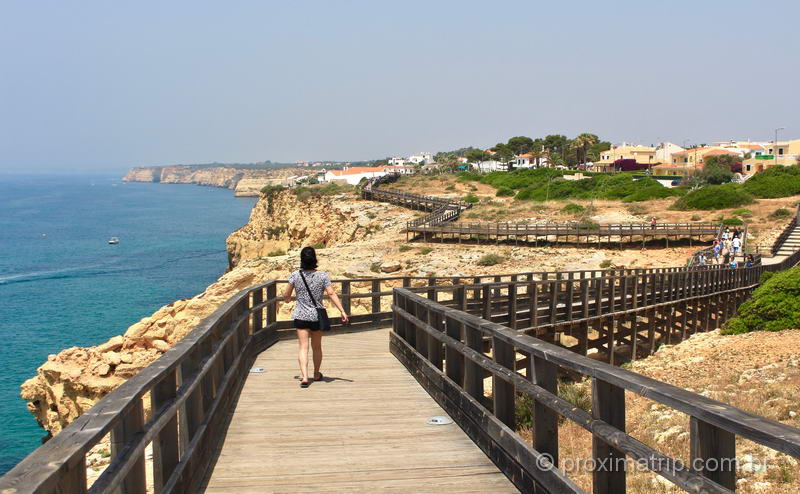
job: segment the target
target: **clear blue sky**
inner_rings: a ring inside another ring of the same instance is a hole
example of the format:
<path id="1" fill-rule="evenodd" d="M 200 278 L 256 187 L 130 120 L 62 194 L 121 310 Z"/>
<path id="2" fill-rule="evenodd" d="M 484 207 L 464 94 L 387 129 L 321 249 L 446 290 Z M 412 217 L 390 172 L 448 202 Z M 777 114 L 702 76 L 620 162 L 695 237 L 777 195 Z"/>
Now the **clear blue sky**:
<path id="1" fill-rule="evenodd" d="M 648 144 L 662 140 L 700 142 L 731 138 L 770 140 L 773 128 L 784 125 L 783 138 L 800 137 L 800 22 L 800 2 L 680 1 L 673 2 L 347 1 L 134 1 L 0 1 L 0 172 L 120 170 L 129 166 L 165 163 L 283 161 L 321 159 L 354 160 L 450 149 L 468 145 L 488 146 L 513 135 L 576 134 L 589 131 L 614 142 L 625 140 Z"/>

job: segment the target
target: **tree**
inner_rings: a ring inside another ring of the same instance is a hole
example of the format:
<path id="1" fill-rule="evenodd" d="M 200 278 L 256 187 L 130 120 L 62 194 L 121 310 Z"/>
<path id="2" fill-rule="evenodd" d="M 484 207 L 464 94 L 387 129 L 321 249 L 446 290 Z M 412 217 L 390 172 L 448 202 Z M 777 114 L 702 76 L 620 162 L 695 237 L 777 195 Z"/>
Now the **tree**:
<path id="1" fill-rule="evenodd" d="M 576 137 L 573 141 L 573 143 L 579 153 L 578 154 L 578 159 L 580 163 L 586 163 L 587 157 L 588 152 L 591 147 L 599 142 L 598 136 L 588 133 L 582 133 Z"/>
<path id="2" fill-rule="evenodd" d="M 467 152 L 466 157 L 469 163 L 476 163 L 488 160 L 488 152 L 478 149 L 474 149 Z"/>
<path id="3" fill-rule="evenodd" d="M 710 159 L 714 157 L 710 157 L 706 161 L 702 170 L 698 174 L 698 178 L 707 184 L 718 185 L 732 181 L 733 173 L 728 165 L 720 163 L 715 160 Z"/>
<path id="4" fill-rule="evenodd" d="M 549 155 L 551 160 L 551 165 L 557 154 L 559 157 L 559 164 L 566 164 L 566 158 L 570 142 L 570 141 L 566 136 L 560 135 L 549 135 L 544 138 L 544 146 L 549 151 Z"/>
<path id="5" fill-rule="evenodd" d="M 513 159 L 517 153 L 508 145 L 503 143 L 499 143 L 491 149 L 496 153 L 495 155 L 498 160 L 504 163 L 507 163 Z"/>
<path id="6" fill-rule="evenodd" d="M 534 145 L 534 141 L 530 137 L 520 136 L 516 136 L 518 137 L 513 137 L 508 140 L 507 145 L 516 155 L 519 155 L 527 153 L 531 151 Z"/>

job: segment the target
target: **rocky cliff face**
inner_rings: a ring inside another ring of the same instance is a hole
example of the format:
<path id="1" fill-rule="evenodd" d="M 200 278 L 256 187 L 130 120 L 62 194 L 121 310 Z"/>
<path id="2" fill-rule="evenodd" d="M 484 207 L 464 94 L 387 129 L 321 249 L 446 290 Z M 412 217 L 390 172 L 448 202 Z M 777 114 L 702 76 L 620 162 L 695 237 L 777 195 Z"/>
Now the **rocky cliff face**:
<path id="1" fill-rule="evenodd" d="M 248 223 L 227 238 L 230 268 L 234 267 L 246 259 L 258 258 L 297 247 L 323 245 L 327 247 L 362 240 L 385 228 L 391 228 L 405 222 L 406 218 L 386 214 L 390 207 L 386 204 L 348 200 L 353 196 L 331 196 L 313 197 L 300 201 L 291 190 L 262 195 L 252 211 Z"/>
<path id="2" fill-rule="evenodd" d="M 290 176 L 305 175 L 307 171 L 292 168 L 271 170 L 228 167 L 214 167 L 190 165 L 176 165 L 172 166 L 138 167 L 132 169 L 123 177 L 123 181 L 136 182 L 193 184 L 208 186 L 236 189 L 236 196 L 258 196 L 261 188 L 273 182 Z M 237 186 L 242 183 L 241 189 Z"/>
<path id="3" fill-rule="evenodd" d="M 107 394 L 151 363 L 185 336 L 204 318 L 241 289 L 272 279 L 285 279 L 297 263 L 297 250 L 291 251 L 289 255 L 262 257 L 273 249 L 320 243 L 331 245 L 353 239 L 363 239 L 375 234 L 394 238 L 411 215 L 390 205 L 343 198 L 312 198 L 302 203 L 289 191 L 270 197 L 261 197 L 255 206 L 248 224 L 230 236 L 228 244 L 236 266 L 199 295 L 169 304 L 102 344 L 87 348 L 73 347 L 52 355 L 21 388 L 21 397 L 28 401 L 28 408 L 42 427 L 52 434 L 56 434 Z M 342 277 L 347 263 L 355 254 L 326 249 L 319 252 L 320 260 L 333 277 Z M 358 299 L 352 308 L 355 313 L 368 311 L 369 299 Z M 292 304 L 280 307 L 279 318 L 290 319 Z M 358 245 L 344 245 L 345 249 L 359 250 Z"/>

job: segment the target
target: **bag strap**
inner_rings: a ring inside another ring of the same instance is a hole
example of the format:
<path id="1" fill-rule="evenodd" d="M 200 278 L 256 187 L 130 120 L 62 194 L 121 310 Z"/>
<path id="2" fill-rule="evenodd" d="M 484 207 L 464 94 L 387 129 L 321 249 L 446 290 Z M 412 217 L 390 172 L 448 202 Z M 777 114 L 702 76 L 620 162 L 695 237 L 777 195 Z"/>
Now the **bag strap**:
<path id="1" fill-rule="evenodd" d="M 303 281 L 306 288 L 308 294 L 314 304 L 315 308 L 320 308 L 316 306 L 321 305 L 322 304 L 318 304 L 310 289 L 308 284 L 303 274 L 302 270 L 299 270 L 299 273 Z"/>

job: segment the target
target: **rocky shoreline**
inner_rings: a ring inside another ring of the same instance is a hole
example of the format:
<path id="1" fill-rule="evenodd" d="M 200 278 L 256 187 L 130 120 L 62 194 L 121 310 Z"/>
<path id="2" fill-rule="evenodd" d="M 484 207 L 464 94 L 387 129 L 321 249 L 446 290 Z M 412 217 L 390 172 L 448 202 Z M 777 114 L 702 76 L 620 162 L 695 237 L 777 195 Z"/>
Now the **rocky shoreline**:
<path id="1" fill-rule="evenodd" d="M 257 197 L 264 186 L 273 185 L 290 176 L 304 174 L 303 170 L 294 168 L 274 169 L 256 169 L 219 166 L 177 165 L 165 166 L 134 167 L 121 179 L 125 182 L 162 183 L 179 184 L 191 184 L 224 188 L 234 190 L 235 196 L 246 197 Z"/>

